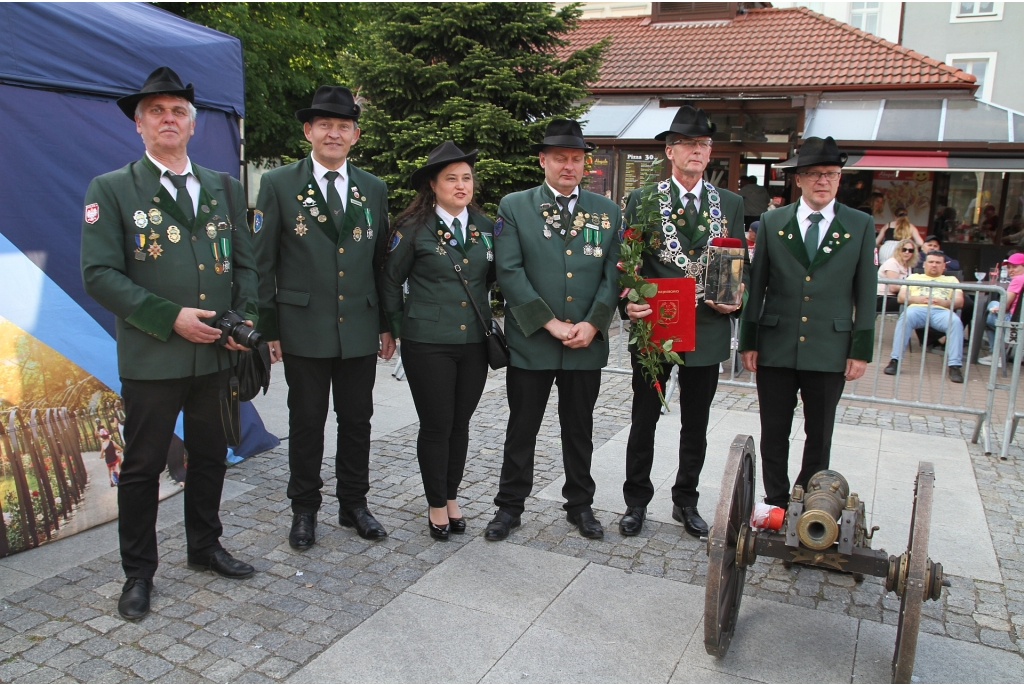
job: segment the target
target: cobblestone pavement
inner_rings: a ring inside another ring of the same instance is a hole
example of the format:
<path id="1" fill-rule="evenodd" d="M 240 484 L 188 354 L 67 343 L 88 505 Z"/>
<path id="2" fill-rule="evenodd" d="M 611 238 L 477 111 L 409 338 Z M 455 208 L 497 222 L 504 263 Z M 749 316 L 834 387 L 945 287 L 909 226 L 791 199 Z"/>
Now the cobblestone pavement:
<path id="1" fill-rule="evenodd" d="M 503 387 L 484 395 L 474 421 L 462 501 L 470 523 L 469 534 L 443 544 L 429 539 L 424 521 L 426 506 L 415 455 L 416 423 L 373 442 L 370 506 L 392 534 L 384 542 L 369 544 L 337 524 L 337 505 L 328 496 L 320 516 L 317 546 L 299 554 L 285 542 L 291 514 L 284 490 L 287 473 L 286 446 L 244 461 L 229 471 L 229 477 L 255 487 L 226 504 L 224 544 L 233 553 L 252 562 L 260 572 L 247 581 L 230 581 L 186 569 L 183 525 L 177 524 L 160 532 L 161 566 L 157 574 L 152 615 L 138 624 L 125 623 L 117 616 L 116 603 L 123 580 L 117 552 L 89 561 L 0 601 L 0 682 L 227 682 L 281 682 L 480 533 L 493 510 L 507 408 Z M 1024 454 L 1016 445 L 1011 453 L 1017 460 L 1004 462 L 971 444 L 970 451 L 1005 584 L 1001 585 L 955 577 L 940 603 L 924 603 L 921 629 L 1020 653 L 1024 617 L 1024 511 L 1018 494 L 1024 491 Z M 597 511 L 607 530 L 604 540 L 584 540 L 570 527 L 557 503 L 530 498 L 522 526 L 506 542 L 577 557 L 599 564 L 703 586 L 706 572 L 705 546 L 673 526 L 649 521 L 640 537 L 624 538 L 617 533 L 617 513 Z M 760 561 L 747 573 L 747 595 L 894 625 L 900 602 L 885 595 L 881 579 L 869 578 L 857 586 L 850 576 Z M 970 439 L 973 421 L 931 418 L 892 411 L 841 407 L 840 422 Z M 595 446 L 599 446 L 629 424 L 629 377 L 606 373 L 596 418 Z M 537 446 L 536 492 L 561 474 L 560 445 L 553 395 Z M 735 391 L 718 393 L 716 408 L 757 412 L 756 395 Z M 333 492 L 333 478 L 326 478 L 326 492 Z"/>

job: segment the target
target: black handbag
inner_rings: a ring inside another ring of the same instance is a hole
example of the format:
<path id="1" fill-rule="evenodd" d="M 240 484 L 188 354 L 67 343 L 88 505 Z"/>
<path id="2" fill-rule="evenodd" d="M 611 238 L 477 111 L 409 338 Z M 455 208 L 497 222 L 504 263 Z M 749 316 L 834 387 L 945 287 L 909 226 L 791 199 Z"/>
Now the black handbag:
<path id="1" fill-rule="evenodd" d="M 462 275 L 462 269 L 446 247 L 444 242 L 439 242 L 441 250 L 449 256 L 458 277 L 464 288 L 476 314 L 484 330 L 488 364 L 491 369 L 496 370 L 506 367 L 509 363 L 508 347 L 503 333 L 497 321 L 492 318 L 489 326 L 483 317 L 468 286 L 468 282 Z"/>

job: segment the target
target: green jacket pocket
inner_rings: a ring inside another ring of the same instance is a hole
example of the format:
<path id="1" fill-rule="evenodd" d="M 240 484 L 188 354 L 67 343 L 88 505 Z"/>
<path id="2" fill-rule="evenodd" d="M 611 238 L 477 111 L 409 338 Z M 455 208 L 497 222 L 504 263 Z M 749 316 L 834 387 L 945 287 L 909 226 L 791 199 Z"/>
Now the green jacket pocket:
<path id="1" fill-rule="evenodd" d="M 836 318 L 834 321 L 834 329 L 839 332 L 851 332 L 853 329 L 853 321 L 849 319 Z"/>
<path id="2" fill-rule="evenodd" d="M 280 303 L 304 307 L 308 305 L 310 297 L 310 293 L 290 290 L 278 289 L 276 296 L 276 302 Z"/>
<path id="3" fill-rule="evenodd" d="M 779 315 L 775 314 L 763 314 L 760 319 L 759 325 L 769 327 L 773 327 L 777 325 L 779 321 Z"/>
<path id="4" fill-rule="evenodd" d="M 415 303 L 410 303 L 407 316 L 410 318 L 433 321 L 439 321 L 440 313 L 440 307 Z"/>

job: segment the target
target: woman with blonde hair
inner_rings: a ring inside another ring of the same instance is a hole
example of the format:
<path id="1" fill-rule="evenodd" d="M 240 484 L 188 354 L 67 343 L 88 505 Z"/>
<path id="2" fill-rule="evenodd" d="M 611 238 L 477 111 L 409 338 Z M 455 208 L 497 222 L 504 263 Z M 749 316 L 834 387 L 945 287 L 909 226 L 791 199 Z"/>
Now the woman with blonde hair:
<path id="1" fill-rule="evenodd" d="M 878 271 L 878 278 L 896 279 L 905 280 L 910 274 L 918 259 L 918 247 L 912 238 L 905 238 L 897 243 L 897 248 L 892 254 L 880 267 Z M 877 290 L 877 312 L 883 312 L 883 300 L 888 296 L 884 304 L 885 312 L 898 312 L 899 306 L 897 298 L 901 285 L 879 283 Z"/>
<path id="2" fill-rule="evenodd" d="M 910 238 L 919 249 L 923 244 L 923 240 L 916 226 L 911 223 L 907 217 L 907 211 L 900 206 L 896 212 L 896 218 L 879 231 L 876 241 L 876 245 L 879 249 L 878 256 L 879 262 L 883 263 L 892 257 L 897 245 Z"/>

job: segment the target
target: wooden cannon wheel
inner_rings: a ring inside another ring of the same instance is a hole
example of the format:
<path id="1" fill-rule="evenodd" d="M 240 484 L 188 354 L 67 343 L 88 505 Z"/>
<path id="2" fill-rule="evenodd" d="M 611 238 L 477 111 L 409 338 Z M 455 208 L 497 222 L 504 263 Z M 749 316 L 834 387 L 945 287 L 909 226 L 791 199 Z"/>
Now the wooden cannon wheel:
<path id="1" fill-rule="evenodd" d="M 708 561 L 704 620 L 705 648 L 708 654 L 722 658 L 727 653 L 736 625 L 745 580 L 746 568 L 736 565 L 736 553 L 742 527 L 749 523 L 755 495 L 754 488 L 755 469 L 754 458 L 754 442 L 751 436 L 739 434 L 733 441 L 723 476 L 718 505 L 708 539 Z"/>
<path id="2" fill-rule="evenodd" d="M 902 593 L 895 649 L 892 664 L 892 683 L 909 683 L 913 672 L 918 636 L 922 603 L 931 593 L 929 570 L 928 543 L 933 496 L 934 468 L 931 462 L 923 462 L 919 462 L 908 547 L 908 552 L 901 565 L 903 578 L 898 579 L 898 586 L 902 587 Z"/>

